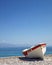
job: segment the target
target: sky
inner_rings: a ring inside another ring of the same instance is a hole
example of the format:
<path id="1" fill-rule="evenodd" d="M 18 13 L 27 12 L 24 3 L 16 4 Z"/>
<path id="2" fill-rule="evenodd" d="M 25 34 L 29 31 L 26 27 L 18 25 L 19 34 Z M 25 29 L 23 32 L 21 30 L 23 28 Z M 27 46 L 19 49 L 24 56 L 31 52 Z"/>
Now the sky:
<path id="1" fill-rule="evenodd" d="M 23 46 L 24 44 L 24 46 L 27 45 L 34 45 L 38 43 L 43 42 L 47 43 L 47 45 L 52 45 L 52 0 L 0 0 L 0 43 L 5 43 L 3 44 L 7 43 L 11 44 L 15 44 Z"/>

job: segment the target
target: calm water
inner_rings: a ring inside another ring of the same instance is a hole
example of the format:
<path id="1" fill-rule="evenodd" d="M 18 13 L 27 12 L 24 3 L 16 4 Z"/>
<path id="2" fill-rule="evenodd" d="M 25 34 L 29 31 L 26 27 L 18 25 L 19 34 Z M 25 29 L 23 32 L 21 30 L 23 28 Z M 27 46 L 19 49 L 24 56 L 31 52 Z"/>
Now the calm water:
<path id="1" fill-rule="evenodd" d="M 28 47 L 18 47 L 14 48 L 0 48 L 0 57 L 13 56 L 22 56 L 23 55 L 22 52 L 23 48 L 24 49 Z M 47 47 L 46 55 L 47 54 L 52 54 L 52 47 Z"/>

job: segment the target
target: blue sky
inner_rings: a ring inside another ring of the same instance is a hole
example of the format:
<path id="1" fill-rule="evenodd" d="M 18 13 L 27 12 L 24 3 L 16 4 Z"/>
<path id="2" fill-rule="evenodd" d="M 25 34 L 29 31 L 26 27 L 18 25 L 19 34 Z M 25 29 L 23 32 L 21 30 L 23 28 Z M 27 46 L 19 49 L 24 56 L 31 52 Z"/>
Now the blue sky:
<path id="1" fill-rule="evenodd" d="M 0 43 L 6 43 L 15 44 L 20 45 L 18 44 L 23 45 L 30 45 L 28 44 L 33 45 L 40 42 L 44 42 L 48 44 L 48 45 L 52 45 L 52 0 L 0 0 Z"/>

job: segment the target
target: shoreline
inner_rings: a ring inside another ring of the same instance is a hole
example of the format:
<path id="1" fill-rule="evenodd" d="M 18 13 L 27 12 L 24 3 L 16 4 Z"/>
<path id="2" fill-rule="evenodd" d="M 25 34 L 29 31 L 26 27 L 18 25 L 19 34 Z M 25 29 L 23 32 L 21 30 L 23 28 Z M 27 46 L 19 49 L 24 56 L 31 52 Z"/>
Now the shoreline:
<path id="1" fill-rule="evenodd" d="M 52 65 L 52 54 L 49 54 L 44 56 L 44 60 L 32 58 L 32 59 L 24 57 L 25 56 L 14 56 L 4 57 L 0 57 L 0 65 Z"/>

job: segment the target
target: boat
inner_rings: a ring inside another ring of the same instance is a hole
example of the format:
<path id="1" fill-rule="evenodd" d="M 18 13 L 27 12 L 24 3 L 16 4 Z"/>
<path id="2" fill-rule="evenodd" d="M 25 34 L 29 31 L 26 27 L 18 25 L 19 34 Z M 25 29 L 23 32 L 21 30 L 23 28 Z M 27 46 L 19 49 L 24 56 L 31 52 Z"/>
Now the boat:
<path id="1" fill-rule="evenodd" d="M 32 58 L 39 58 L 43 59 L 44 57 L 44 55 L 46 51 L 46 43 L 42 43 L 40 44 L 39 44 L 28 49 L 24 49 L 22 52 L 25 57 Z"/>

